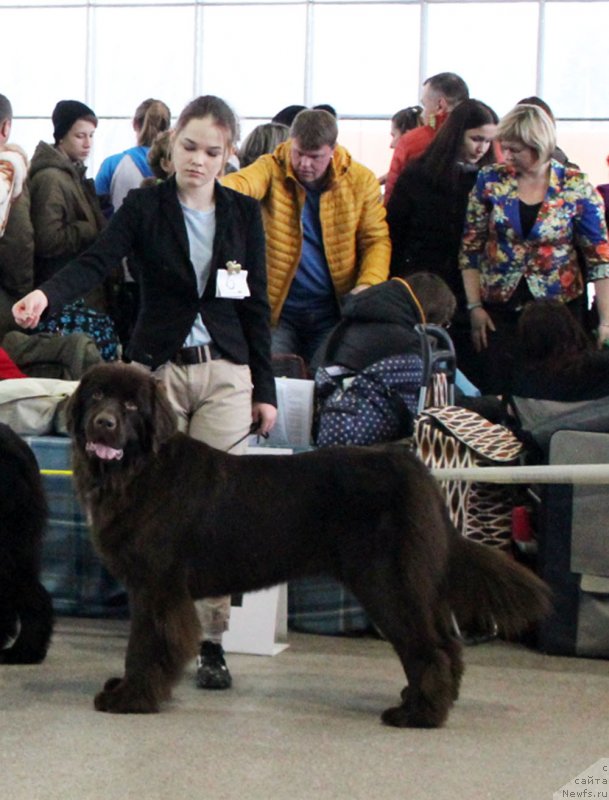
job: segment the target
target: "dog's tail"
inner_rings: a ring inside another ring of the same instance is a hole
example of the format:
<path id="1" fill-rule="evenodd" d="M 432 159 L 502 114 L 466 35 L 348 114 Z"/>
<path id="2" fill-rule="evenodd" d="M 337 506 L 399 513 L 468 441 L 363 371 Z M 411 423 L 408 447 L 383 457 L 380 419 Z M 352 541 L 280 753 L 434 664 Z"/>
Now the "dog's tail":
<path id="1" fill-rule="evenodd" d="M 456 534 L 452 542 L 450 563 L 448 569 L 446 598 L 461 629 L 465 631 L 490 631 L 495 625 L 501 634 L 509 637 L 524 631 L 550 613 L 552 604 L 550 588 L 540 578 L 504 553 Z"/>

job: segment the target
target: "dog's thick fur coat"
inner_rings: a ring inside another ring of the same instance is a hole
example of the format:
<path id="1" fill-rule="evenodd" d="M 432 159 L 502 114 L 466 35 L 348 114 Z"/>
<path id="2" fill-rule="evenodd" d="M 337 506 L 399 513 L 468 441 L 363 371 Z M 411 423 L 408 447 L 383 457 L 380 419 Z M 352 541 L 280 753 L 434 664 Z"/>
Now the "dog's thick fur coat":
<path id="1" fill-rule="evenodd" d="M 460 646 L 452 634 L 451 610 L 465 628 L 496 621 L 501 630 L 514 633 L 546 613 L 549 603 L 546 586 L 528 571 L 497 552 L 462 538 L 451 524 L 438 486 L 422 463 L 402 446 L 371 448 L 334 447 L 292 456 L 230 456 L 176 432 L 174 413 L 153 377 L 139 368 L 117 364 L 97 366 L 87 372 L 71 401 L 67 418 L 74 445 L 74 469 L 78 491 L 91 513 L 94 541 L 109 570 L 126 585 L 130 597 L 131 625 L 124 677 L 109 680 L 94 700 L 97 710 L 113 712 L 155 712 L 169 695 L 187 660 L 195 655 L 200 634 L 193 598 L 256 590 L 300 576 L 325 572 L 339 579 L 353 592 L 400 657 L 409 683 L 398 705 L 383 712 L 382 721 L 395 726 L 435 727 L 443 724 L 458 693 L 463 668 Z"/>
<path id="2" fill-rule="evenodd" d="M 39 663 L 45 658 L 51 637 L 53 625 L 53 612 L 51 596 L 40 581 L 41 553 L 43 537 L 47 518 L 47 506 L 37 461 L 29 446 L 6 425 L 0 423 L 0 664 L 14 664 Z"/>

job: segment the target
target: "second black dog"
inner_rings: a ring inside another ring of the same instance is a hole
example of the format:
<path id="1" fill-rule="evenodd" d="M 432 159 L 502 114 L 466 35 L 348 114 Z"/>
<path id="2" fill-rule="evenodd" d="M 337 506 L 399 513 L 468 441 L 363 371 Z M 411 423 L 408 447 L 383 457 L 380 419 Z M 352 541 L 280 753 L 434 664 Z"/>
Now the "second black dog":
<path id="1" fill-rule="evenodd" d="M 53 611 L 51 597 L 40 581 L 40 565 L 42 541 L 47 517 L 47 506 L 37 461 L 29 446 L 6 425 L 0 423 L 0 664 L 23 664 L 40 662 L 45 658 L 51 637 L 53 625 Z"/>

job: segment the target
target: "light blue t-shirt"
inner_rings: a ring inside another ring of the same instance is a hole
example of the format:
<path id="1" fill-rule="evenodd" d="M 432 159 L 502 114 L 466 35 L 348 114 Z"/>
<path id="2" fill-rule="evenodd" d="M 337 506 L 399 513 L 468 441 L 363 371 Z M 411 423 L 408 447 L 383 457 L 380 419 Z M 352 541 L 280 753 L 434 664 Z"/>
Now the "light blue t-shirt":
<path id="1" fill-rule="evenodd" d="M 208 211 L 201 211 L 193 209 L 181 204 L 186 226 L 189 241 L 190 259 L 194 267 L 196 277 L 198 294 L 202 296 L 205 290 L 210 273 L 216 224 L 215 215 L 215 209 Z M 189 347 L 210 344 L 212 339 L 202 319 L 201 314 L 197 314 L 191 330 L 184 342 L 184 347 Z"/>

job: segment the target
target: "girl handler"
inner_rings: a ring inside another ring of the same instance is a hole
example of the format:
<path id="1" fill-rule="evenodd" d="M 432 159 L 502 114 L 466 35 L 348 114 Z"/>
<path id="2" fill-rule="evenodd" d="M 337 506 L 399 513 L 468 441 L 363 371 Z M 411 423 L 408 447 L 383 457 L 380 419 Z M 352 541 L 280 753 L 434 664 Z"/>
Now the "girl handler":
<path id="1" fill-rule="evenodd" d="M 260 433 L 268 433 L 276 420 L 276 402 L 270 352 L 269 306 L 267 301 L 264 235 L 258 202 L 220 185 L 216 180 L 222 174 L 236 137 L 237 123 L 234 114 L 224 101 L 211 95 L 193 100 L 182 112 L 174 129 L 172 155 L 176 174 L 163 184 L 131 191 L 96 243 L 12 307 L 16 322 L 24 328 L 35 328 L 46 309 L 51 312 L 92 289 L 131 252 L 138 267 L 140 309 L 126 353 L 129 359 L 153 371 L 165 387 L 182 431 L 219 449 L 244 452 L 243 441 L 253 422 Z M 197 680 L 201 688 L 229 688 L 232 679 L 225 663 L 221 642 L 230 611 L 230 597 L 203 601 L 200 608 L 203 636 Z"/>

